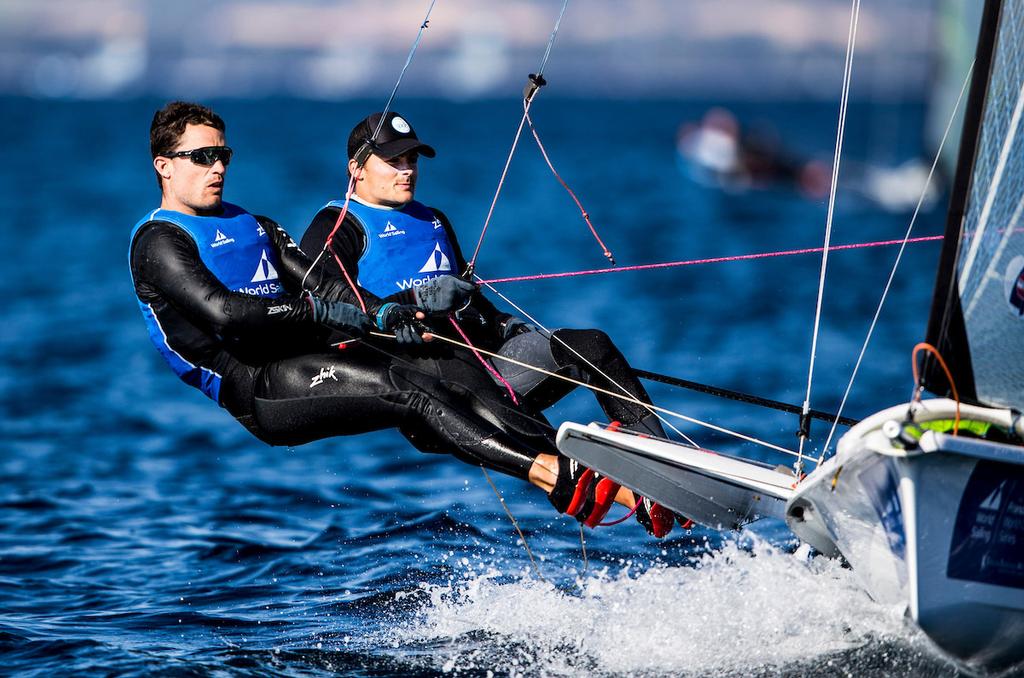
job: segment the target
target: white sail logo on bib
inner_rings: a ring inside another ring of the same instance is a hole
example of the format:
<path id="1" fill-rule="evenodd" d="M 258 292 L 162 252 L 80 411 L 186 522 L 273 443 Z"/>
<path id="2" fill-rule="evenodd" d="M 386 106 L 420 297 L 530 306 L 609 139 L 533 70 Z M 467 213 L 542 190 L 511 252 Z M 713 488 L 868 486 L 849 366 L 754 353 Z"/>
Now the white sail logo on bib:
<path id="1" fill-rule="evenodd" d="M 262 256 L 257 269 L 250 282 L 264 282 L 278 279 L 278 273 L 271 263 L 268 258 L 267 251 L 263 250 Z"/>
<path id="2" fill-rule="evenodd" d="M 447 271 L 451 271 L 451 265 L 447 256 L 442 252 L 439 244 L 435 244 L 435 247 L 424 265 L 419 271 L 421 273 L 427 273 Z"/>
<path id="3" fill-rule="evenodd" d="M 224 234 L 221 230 L 217 229 L 215 235 L 215 240 L 211 243 L 211 247 L 215 248 L 226 245 L 234 243 L 234 239 L 229 237 Z"/>
<path id="4" fill-rule="evenodd" d="M 383 231 L 376 236 L 381 239 L 391 237 L 405 235 L 405 230 L 400 229 L 389 221 L 388 221 Z"/>

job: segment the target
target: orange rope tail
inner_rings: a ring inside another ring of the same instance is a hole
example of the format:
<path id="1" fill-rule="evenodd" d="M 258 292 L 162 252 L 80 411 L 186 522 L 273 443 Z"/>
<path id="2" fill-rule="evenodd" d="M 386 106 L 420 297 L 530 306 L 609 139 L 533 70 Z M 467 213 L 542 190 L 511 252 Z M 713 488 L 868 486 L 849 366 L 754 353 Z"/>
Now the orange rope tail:
<path id="1" fill-rule="evenodd" d="M 933 346 L 925 342 L 920 342 L 913 348 L 912 357 L 912 367 L 915 390 L 918 390 L 920 386 L 917 357 L 918 353 L 922 350 L 926 350 L 934 356 L 943 370 L 950 385 L 953 397 L 956 403 L 956 411 L 953 431 L 953 435 L 957 435 L 960 421 L 960 400 L 956 386 L 950 371 L 946 363 L 937 349 Z"/>

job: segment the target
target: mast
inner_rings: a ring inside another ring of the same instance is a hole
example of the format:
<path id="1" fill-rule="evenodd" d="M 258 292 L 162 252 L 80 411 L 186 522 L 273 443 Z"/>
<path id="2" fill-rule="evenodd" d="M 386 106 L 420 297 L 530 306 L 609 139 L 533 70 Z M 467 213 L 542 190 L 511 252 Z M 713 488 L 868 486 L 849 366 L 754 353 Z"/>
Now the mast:
<path id="1" fill-rule="evenodd" d="M 975 382 L 959 291 L 959 277 L 957 271 L 961 237 L 968 197 L 970 192 L 987 91 L 991 75 L 993 55 L 1003 2 L 999 0 L 986 0 L 980 27 L 971 86 L 965 114 L 960 147 L 947 217 L 943 246 L 940 257 L 926 337 L 928 342 L 937 348 L 946 359 L 962 401 L 977 402 Z M 950 384 L 936 360 L 929 355 L 925 359 L 922 383 L 930 391 L 938 395 L 950 395 Z"/>

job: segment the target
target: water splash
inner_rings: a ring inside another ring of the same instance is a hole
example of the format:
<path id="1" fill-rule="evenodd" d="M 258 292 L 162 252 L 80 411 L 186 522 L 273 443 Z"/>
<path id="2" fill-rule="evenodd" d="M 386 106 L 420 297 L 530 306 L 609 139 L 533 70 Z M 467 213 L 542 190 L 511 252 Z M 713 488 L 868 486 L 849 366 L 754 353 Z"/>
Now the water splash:
<path id="1" fill-rule="evenodd" d="M 524 578 L 509 582 L 495 566 L 483 574 L 470 568 L 459 581 L 449 585 L 422 586 L 429 598 L 415 618 L 387 632 L 389 644 L 411 650 L 432 647 L 436 670 L 457 673 L 492 670 L 497 674 L 567 675 L 584 671 L 602 674 L 748 674 L 800 664 L 874 643 L 920 644 L 920 635 L 903 620 L 902 610 L 873 603 L 857 585 L 851 571 L 832 561 L 788 553 L 758 539 L 727 542 L 721 549 L 700 554 L 691 566 L 656 564 L 647 568 L 627 563 L 615 571 L 608 567 L 576 582 L 575 588 L 563 590 L 542 582 Z"/>

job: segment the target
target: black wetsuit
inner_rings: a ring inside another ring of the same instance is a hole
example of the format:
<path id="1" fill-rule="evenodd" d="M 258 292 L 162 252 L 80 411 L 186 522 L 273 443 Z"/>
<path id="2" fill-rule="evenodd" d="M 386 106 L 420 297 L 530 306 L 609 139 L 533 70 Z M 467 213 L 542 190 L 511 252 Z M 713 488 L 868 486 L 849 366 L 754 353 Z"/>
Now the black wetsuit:
<path id="1" fill-rule="evenodd" d="M 524 332 L 505 339 L 505 327 L 516 317 L 500 311 L 478 290 L 473 296 L 468 308 L 459 313 L 460 323 L 475 345 L 490 351 L 615 392 L 620 392 L 619 385 L 641 401 L 650 404 L 650 399 L 625 358 L 605 333 L 594 329 L 558 329 L 549 337 L 540 332 Z M 551 406 L 575 388 L 571 383 L 495 358 L 492 363 L 521 398 L 526 409 L 536 413 Z M 353 279 L 360 279 L 359 263 L 367 247 L 367 235 L 359 220 L 349 212 L 333 238 L 332 249 Z M 626 427 L 661 436 L 664 432 L 656 416 L 643 406 L 597 392 L 596 397 L 609 420 L 618 421 Z M 307 252 L 320 252 L 340 213 L 338 206 L 326 206 L 317 213 L 301 239 L 301 247 Z M 429 208 L 443 227 L 454 256 L 457 272 L 466 270 L 466 262 L 450 222 L 440 210 Z M 341 272 L 333 256 L 323 256 L 313 275 L 340 276 Z M 414 290 L 410 288 L 393 294 L 386 299 L 401 303 L 415 303 Z M 434 324 L 438 333 L 460 340 L 459 334 L 445 322 L 439 322 Z"/>
<path id="2" fill-rule="evenodd" d="M 205 266 L 194 239 L 178 226 L 166 221 L 149 221 L 139 227 L 131 244 L 130 262 L 136 293 L 143 306 L 149 309 L 172 355 L 220 378 L 217 401 L 257 437 L 270 444 L 294 445 L 329 436 L 355 434 L 395 426 L 421 451 L 450 453 L 463 460 L 525 479 L 538 452 L 554 452 L 552 432 L 543 420 L 514 413 L 498 412 L 500 396 L 489 401 L 478 393 L 496 391 L 493 384 L 480 377 L 477 369 L 449 369 L 443 376 L 432 362 L 396 353 L 393 344 L 358 342 L 341 350 L 329 349 L 325 331 L 314 323 L 309 302 L 299 297 L 302 279 L 312 262 L 277 224 L 264 217 L 256 217 L 278 257 L 276 272 L 285 294 L 272 299 L 231 291 Z M 305 286 L 322 299 L 358 303 L 345 281 L 333 276 L 310 277 Z M 361 291 L 371 318 L 383 303 L 367 291 Z"/>

